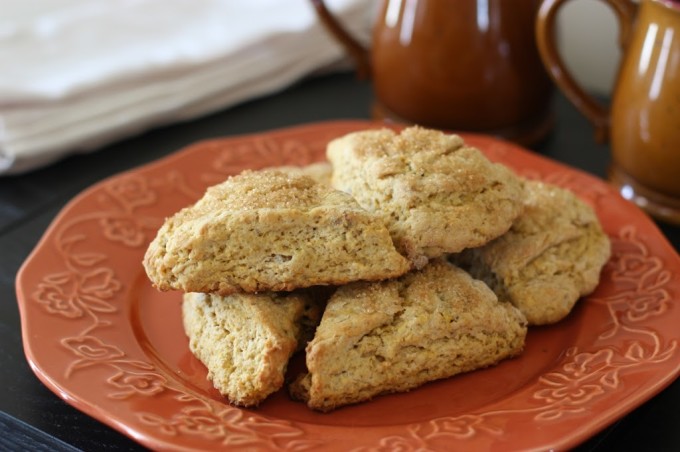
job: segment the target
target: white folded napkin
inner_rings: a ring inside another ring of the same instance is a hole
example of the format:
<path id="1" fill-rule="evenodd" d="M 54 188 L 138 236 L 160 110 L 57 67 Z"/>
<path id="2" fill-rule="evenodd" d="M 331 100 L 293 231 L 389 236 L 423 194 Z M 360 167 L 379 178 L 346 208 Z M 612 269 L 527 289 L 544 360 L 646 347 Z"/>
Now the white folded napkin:
<path id="1" fill-rule="evenodd" d="M 346 56 L 343 50 L 318 20 L 309 0 L 4 0 L 0 20 L 0 174 L 19 173 L 48 164 L 68 154 L 93 150 L 115 140 L 159 125 L 196 117 L 284 88 L 305 75 L 334 65 Z M 363 0 L 328 0 L 327 4 L 360 40 L 368 41 L 370 26 L 370 3 Z"/>

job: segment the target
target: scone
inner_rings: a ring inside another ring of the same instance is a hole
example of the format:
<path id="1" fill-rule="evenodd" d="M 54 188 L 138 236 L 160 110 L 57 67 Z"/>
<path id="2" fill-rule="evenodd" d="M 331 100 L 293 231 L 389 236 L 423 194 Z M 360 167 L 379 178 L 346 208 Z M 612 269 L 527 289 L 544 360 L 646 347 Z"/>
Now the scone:
<path id="1" fill-rule="evenodd" d="M 303 347 L 311 337 L 320 317 L 321 308 L 305 295 L 298 293 L 284 295 L 275 293 L 253 294 L 237 294 L 225 296 L 197 293 L 184 294 L 183 307 L 183 320 L 185 331 L 190 340 L 189 346 L 192 352 L 208 369 L 208 377 L 218 391 L 237 406 L 256 406 L 269 395 L 282 387 L 289 358 L 299 347 Z"/>
<path id="2" fill-rule="evenodd" d="M 531 325 L 553 324 L 567 316 L 579 298 L 592 292 L 599 282 L 601 269 L 610 257 L 610 243 L 592 209 L 568 190 L 536 181 L 527 181 L 525 185 L 525 210 L 505 235 L 478 249 L 466 250 L 458 256 L 452 256 L 452 260 L 467 268 L 472 275 L 487 282 L 502 300 L 510 301 L 524 313 Z"/>
<path id="3" fill-rule="evenodd" d="M 431 381 L 495 364 L 504 359 L 519 354 L 523 348 L 527 329 L 525 317 L 510 303 L 500 303 L 495 295 L 483 282 L 472 279 L 468 273 L 442 259 L 435 259 L 422 270 L 412 272 L 394 280 L 371 283 L 355 283 L 340 287 L 330 299 L 312 341 L 306 346 L 307 373 L 300 376 L 288 387 L 293 398 L 305 401 L 311 409 L 329 411 L 340 406 L 364 401 L 380 394 L 406 391 Z"/>
<path id="4" fill-rule="evenodd" d="M 410 269 L 408 261 L 396 251 L 388 231 L 379 217 L 364 210 L 349 195 L 318 183 L 305 176 L 292 176 L 273 170 L 263 171 L 246 171 L 208 189 L 202 199 L 192 206 L 183 209 L 165 221 L 147 250 L 144 259 L 144 266 L 151 281 L 160 290 L 178 289 L 187 292 L 201 292 L 225 295 L 237 292 L 285 291 L 316 285 L 335 285 L 357 280 L 379 280 L 401 275 Z"/>
<path id="5" fill-rule="evenodd" d="M 422 268 L 429 259 L 484 244 L 507 231 L 520 212 L 523 194 L 520 179 L 504 165 L 491 163 L 478 149 L 465 145 L 461 137 L 418 127 L 410 127 L 399 133 L 386 129 L 355 132 L 334 140 L 327 146 L 327 156 L 333 167 L 331 183 L 336 188 L 351 194 L 361 206 L 380 215 L 388 227 L 398 250 L 410 259 L 416 268 Z"/>

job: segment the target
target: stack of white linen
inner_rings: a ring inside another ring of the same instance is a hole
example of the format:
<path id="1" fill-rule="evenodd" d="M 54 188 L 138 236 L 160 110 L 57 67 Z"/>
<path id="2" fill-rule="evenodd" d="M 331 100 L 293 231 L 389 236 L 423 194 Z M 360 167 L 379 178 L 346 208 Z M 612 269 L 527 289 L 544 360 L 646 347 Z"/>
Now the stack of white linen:
<path id="1" fill-rule="evenodd" d="M 0 19 L 0 174 L 20 173 L 51 163 L 68 154 L 93 150 L 113 141 L 159 125 L 197 117 L 283 88 L 309 74 L 332 66 L 345 58 L 345 53 L 319 21 L 309 0 L 9 0 L 4 2 Z M 364 0 L 328 0 L 327 4 L 359 39 L 368 40 L 371 15 Z"/>

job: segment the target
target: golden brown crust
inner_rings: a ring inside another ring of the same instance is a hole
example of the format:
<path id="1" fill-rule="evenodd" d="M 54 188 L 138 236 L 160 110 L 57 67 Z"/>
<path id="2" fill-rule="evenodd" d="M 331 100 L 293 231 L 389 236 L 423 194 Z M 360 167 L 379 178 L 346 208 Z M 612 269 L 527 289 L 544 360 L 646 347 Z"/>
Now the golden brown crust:
<path id="1" fill-rule="evenodd" d="M 363 208 L 381 215 L 388 227 L 398 250 L 409 258 L 416 267 L 420 268 L 431 258 L 481 245 L 506 232 L 521 210 L 522 191 L 519 179 L 507 167 L 492 163 L 478 150 L 466 145 L 459 136 L 411 126 L 398 134 L 388 129 L 374 130 L 352 133 L 331 142 L 327 149 L 327 155 L 333 166 L 332 186 L 352 195 Z"/>
<path id="2" fill-rule="evenodd" d="M 289 358 L 300 346 L 306 344 L 311 325 L 316 325 L 320 317 L 320 308 L 306 296 L 300 293 L 285 295 L 272 293 L 260 294 L 236 294 L 224 297 L 199 293 L 184 294 L 183 309 L 183 320 L 185 331 L 190 340 L 190 350 L 208 369 L 208 377 L 216 388 L 236 406 L 256 406 L 269 395 L 282 387 Z"/>
<path id="3" fill-rule="evenodd" d="M 307 374 L 300 376 L 289 388 L 293 397 L 303 400 L 314 410 L 328 411 L 343 405 L 365 401 L 379 394 L 409 390 L 430 381 L 492 365 L 503 359 L 516 355 L 522 350 L 526 333 L 526 321 L 520 312 L 510 304 L 499 303 L 495 295 L 484 283 L 472 279 L 467 273 L 447 262 L 438 259 L 427 265 L 423 270 L 409 273 L 398 279 L 376 283 L 356 283 L 340 287 L 330 299 L 314 338 L 307 346 Z"/>
<path id="4" fill-rule="evenodd" d="M 275 167 L 270 168 L 292 175 L 307 175 L 318 183 L 331 187 L 332 168 L 331 164 L 326 161 L 323 162 L 316 162 L 308 165 L 300 166 L 296 166 L 292 165 Z"/>
<path id="5" fill-rule="evenodd" d="M 610 255 L 610 243 L 592 209 L 568 190 L 540 182 L 526 181 L 525 186 L 526 197 L 524 213 L 517 219 L 508 233 L 481 248 L 466 251 L 453 259 L 467 267 L 473 275 L 486 281 L 502 299 L 512 302 L 525 314 L 531 325 L 553 324 L 568 315 L 579 298 L 592 292 L 599 282 L 600 272 Z"/>
<path id="6" fill-rule="evenodd" d="M 183 209 L 166 221 L 149 247 L 144 258 L 144 266 L 151 281 L 160 290 L 178 289 L 187 292 L 207 292 L 225 295 L 237 292 L 285 291 L 316 285 L 341 284 L 356 280 L 379 280 L 400 275 L 409 270 L 409 263 L 396 251 L 386 228 L 379 218 L 363 210 L 349 195 L 317 183 L 307 176 L 287 175 L 278 171 L 269 170 L 260 172 L 247 171 L 207 190 L 205 196 L 194 205 Z"/>

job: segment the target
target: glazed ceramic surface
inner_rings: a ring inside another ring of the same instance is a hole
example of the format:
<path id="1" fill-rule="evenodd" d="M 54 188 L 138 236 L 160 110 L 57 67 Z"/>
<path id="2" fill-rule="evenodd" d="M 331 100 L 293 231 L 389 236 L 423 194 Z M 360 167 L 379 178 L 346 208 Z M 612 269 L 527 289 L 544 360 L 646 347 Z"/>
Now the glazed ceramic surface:
<path id="1" fill-rule="evenodd" d="M 536 24 L 537 38 L 543 60 L 558 86 L 573 103 L 596 127 L 597 138 L 601 141 L 610 140 L 612 155 L 610 178 L 624 196 L 632 200 L 658 218 L 680 225 L 680 99 L 680 2 L 665 0 L 605 0 L 615 14 L 620 30 L 619 40 L 623 53 L 610 106 L 603 106 L 589 93 L 584 90 L 569 73 L 556 45 L 556 15 L 570 0 L 545 0 L 540 9 Z"/>
<path id="2" fill-rule="evenodd" d="M 492 160 L 503 162 L 525 177 L 547 181 L 570 189 L 595 208 L 612 242 L 613 253 L 595 293 L 580 301 L 569 317 L 557 325 L 530 329 L 523 355 L 495 366 L 426 385 L 408 393 L 389 395 L 322 415 L 278 392 L 256 409 L 231 407 L 206 380 L 206 369 L 189 351 L 180 316 L 181 293 L 155 291 L 141 266 L 142 255 L 164 218 L 201 197 L 205 188 L 245 169 L 292 164 L 303 165 L 323 159 L 327 140 L 355 130 L 382 126 L 370 121 L 320 123 L 258 134 L 201 142 L 159 161 L 100 182 L 72 200 L 57 217 L 17 275 L 17 287 L 25 351 L 32 368 L 45 385 L 70 404 L 152 449 L 381 450 L 565 449 L 578 444 L 656 394 L 676 378 L 680 370 L 680 258 L 645 214 L 600 180 L 493 138 L 465 134 L 465 140 L 481 149 Z M 300 369 L 300 357 L 291 367 Z"/>
<path id="3" fill-rule="evenodd" d="M 550 103 L 553 86 L 539 56 L 534 35 L 534 23 L 541 0 L 515 0 L 511 2 L 500 0 L 386 0 L 379 2 L 370 49 L 363 49 L 322 6 L 323 2 L 312 0 L 324 24 L 356 58 L 361 70 L 371 73 L 376 96 L 373 112 L 376 118 L 386 118 L 433 127 L 470 131 L 500 136 L 524 144 L 532 144 L 543 139 L 552 126 Z"/>

